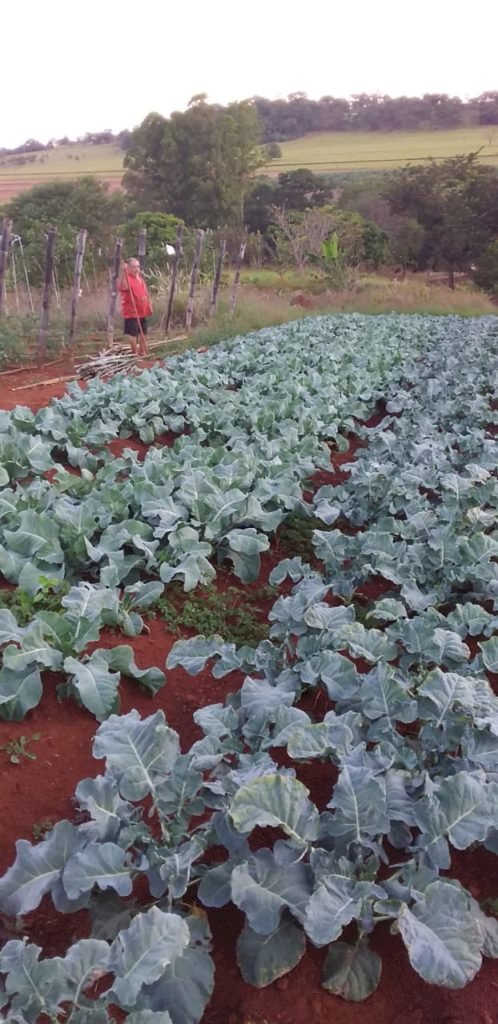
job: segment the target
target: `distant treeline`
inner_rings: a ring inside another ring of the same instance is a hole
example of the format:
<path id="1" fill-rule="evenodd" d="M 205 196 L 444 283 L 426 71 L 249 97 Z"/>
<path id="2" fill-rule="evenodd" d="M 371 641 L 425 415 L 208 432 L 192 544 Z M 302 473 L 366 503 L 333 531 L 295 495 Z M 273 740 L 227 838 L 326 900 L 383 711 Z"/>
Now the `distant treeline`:
<path id="1" fill-rule="evenodd" d="M 285 100 L 270 100 L 255 96 L 252 101 L 255 105 L 262 128 L 262 142 L 278 142 L 300 137 L 310 132 L 339 131 L 404 131 L 442 129 L 473 125 L 498 125 L 498 91 L 487 92 L 476 98 L 466 101 L 443 94 L 427 94 L 422 97 L 392 97 L 373 94 L 361 94 L 353 96 L 350 100 L 326 96 L 318 100 L 309 99 L 304 93 L 294 93 Z"/>
<path id="2" fill-rule="evenodd" d="M 285 99 L 272 100 L 257 96 L 250 99 L 256 110 L 261 127 L 261 139 L 263 143 L 291 140 L 312 132 L 337 131 L 407 131 L 441 129 L 475 125 L 498 126 L 498 91 L 489 91 L 469 100 L 438 93 L 415 97 L 394 97 L 362 93 L 347 99 L 325 96 L 318 100 L 309 99 L 304 92 L 293 93 Z M 126 129 L 116 133 L 109 129 L 98 132 L 89 132 L 73 140 L 68 137 L 50 140 L 46 145 L 32 138 L 14 149 L 0 148 L 0 157 L 37 152 L 53 148 L 58 145 L 87 144 L 99 145 L 113 143 L 125 150 L 129 148 L 132 132 Z"/>
<path id="3" fill-rule="evenodd" d="M 36 139 L 30 138 L 20 145 L 13 148 L 0 147 L 0 158 L 28 154 L 32 154 L 57 148 L 57 146 L 64 146 L 85 144 L 100 145 L 114 143 L 126 151 L 132 133 L 128 129 L 115 133 L 108 128 L 100 132 L 89 132 L 75 139 L 71 139 L 66 136 L 59 139 L 51 139 L 45 144 Z"/>

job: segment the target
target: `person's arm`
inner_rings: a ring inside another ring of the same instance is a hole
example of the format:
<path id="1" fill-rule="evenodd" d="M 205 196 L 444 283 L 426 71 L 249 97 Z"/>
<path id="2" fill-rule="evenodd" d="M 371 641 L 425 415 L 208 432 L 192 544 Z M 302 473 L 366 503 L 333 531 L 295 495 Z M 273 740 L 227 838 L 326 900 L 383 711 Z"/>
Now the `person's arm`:
<path id="1" fill-rule="evenodd" d="M 127 263 L 125 261 L 121 263 L 120 274 L 118 282 L 118 291 L 129 291 L 129 284 L 127 267 Z"/>

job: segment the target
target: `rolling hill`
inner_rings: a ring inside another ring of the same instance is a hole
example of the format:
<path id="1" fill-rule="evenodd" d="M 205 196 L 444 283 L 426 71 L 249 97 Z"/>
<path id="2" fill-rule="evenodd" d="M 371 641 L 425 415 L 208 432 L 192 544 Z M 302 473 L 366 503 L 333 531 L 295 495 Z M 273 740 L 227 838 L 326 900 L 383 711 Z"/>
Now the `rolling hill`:
<path id="1" fill-rule="evenodd" d="M 280 144 L 282 157 L 273 161 L 263 170 L 272 176 L 300 167 L 307 167 L 317 173 L 392 169 L 408 163 L 421 163 L 431 158 L 440 159 L 480 150 L 480 160 L 498 167 L 498 127 L 486 126 L 422 132 L 356 132 L 312 133 L 301 138 Z M 111 189 L 120 188 L 124 152 L 115 145 L 74 144 L 36 153 L 32 161 L 20 164 L 19 157 L 0 157 L 0 205 L 17 194 L 39 183 L 91 174 L 108 183 Z"/>

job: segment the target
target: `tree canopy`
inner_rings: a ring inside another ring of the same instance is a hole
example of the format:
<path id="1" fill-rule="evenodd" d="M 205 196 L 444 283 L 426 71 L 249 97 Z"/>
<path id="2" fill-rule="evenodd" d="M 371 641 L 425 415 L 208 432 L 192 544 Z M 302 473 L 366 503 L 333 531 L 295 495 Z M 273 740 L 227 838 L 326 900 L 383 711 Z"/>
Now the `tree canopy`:
<path id="1" fill-rule="evenodd" d="M 392 176 L 386 188 L 385 194 L 393 212 L 414 218 L 425 232 L 420 258 L 428 266 L 437 266 L 442 259 L 448 268 L 452 284 L 454 271 L 468 268 L 498 233 L 498 174 L 494 168 L 478 165 L 476 154 L 454 158 L 420 167 L 406 167 Z"/>
<path id="2" fill-rule="evenodd" d="M 5 213 L 12 218 L 16 234 L 21 236 L 25 256 L 32 281 L 36 282 L 41 276 L 44 259 L 46 233 L 49 226 L 57 227 L 57 258 L 58 276 L 61 283 L 71 279 L 76 235 L 79 229 L 86 228 L 88 232 L 88 250 L 96 255 L 100 252 L 105 255 L 112 242 L 113 232 L 124 218 L 126 203 L 125 197 L 119 193 L 110 194 L 106 186 L 93 177 L 89 176 L 70 181 L 56 181 L 36 186 L 14 198 L 5 206 Z"/>
<path id="3" fill-rule="evenodd" d="M 251 175 L 266 160 L 259 146 L 259 124 L 254 106 L 248 103 L 235 103 L 225 107 L 209 104 L 202 95 L 194 98 L 186 112 L 173 113 L 169 119 L 151 113 L 133 133 L 125 158 L 124 186 L 137 203 L 150 210 L 166 210 L 185 221 L 188 225 L 206 228 L 243 221 L 244 201 Z"/>

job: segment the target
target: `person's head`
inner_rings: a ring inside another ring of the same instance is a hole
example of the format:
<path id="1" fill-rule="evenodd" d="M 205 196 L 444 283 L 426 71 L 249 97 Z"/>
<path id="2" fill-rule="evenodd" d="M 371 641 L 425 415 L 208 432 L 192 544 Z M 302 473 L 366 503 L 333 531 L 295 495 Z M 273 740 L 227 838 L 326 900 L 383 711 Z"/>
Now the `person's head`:
<path id="1" fill-rule="evenodd" d="M 132 276 L 137 276 L 140 271 L 140 265 L 138 260 L 134 258 L 127 260 L 127 265 L 128 273 Z"/>

